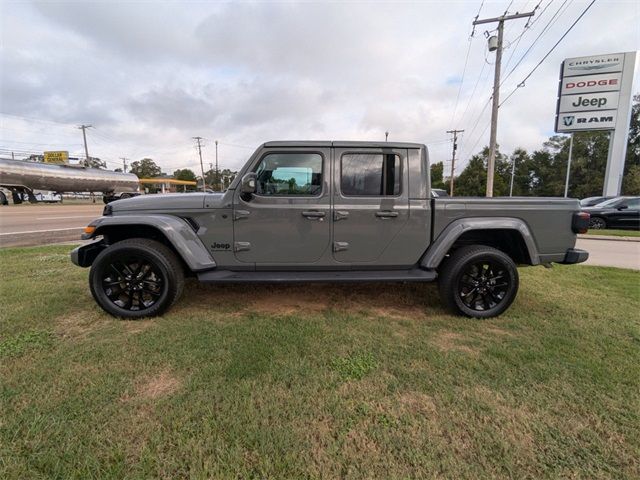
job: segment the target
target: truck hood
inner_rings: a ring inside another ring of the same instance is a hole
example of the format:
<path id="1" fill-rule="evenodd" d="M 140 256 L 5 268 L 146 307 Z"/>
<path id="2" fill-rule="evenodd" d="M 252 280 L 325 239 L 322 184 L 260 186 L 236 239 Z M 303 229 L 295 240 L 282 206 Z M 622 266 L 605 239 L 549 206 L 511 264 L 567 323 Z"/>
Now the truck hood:
<path id="1" fill-rule="evenodd" d="M 217 204 L 220 204 L 223 194 L 219 193 L 173 193 L 171 194 L 154 194 L 142 195 L 126 199 L 117 200 L 110 203 L 111 209 L 113 213 L 135 211 L 151 211 L 184 210 L 203 209 L 206 200 L 208 208 L 216 208 Z"/>

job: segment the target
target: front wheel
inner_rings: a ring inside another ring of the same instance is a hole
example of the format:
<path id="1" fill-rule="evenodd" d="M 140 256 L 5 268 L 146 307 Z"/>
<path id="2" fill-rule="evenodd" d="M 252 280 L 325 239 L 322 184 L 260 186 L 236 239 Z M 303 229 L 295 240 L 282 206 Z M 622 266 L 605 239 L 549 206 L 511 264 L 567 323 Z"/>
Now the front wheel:
<path id="1" fill-rule="evenodd" d="M 459 248 L 446 260 L 440 271 L 439 286 L 443 303 L 450 309 L 467 316 L 477 318 L 487 318 L 497 316 L 504 312 L 511 304 L 516 296 L 519 284 L 519 278 L 516 265 L 510 257 L 501 251 L 491 247 L 480 245 L 473 245 Z"/>
<path id="2" fill-rule="evenodd" d="M 178 298 L 183 290 L 184 276 L 182 265 L 176 256 L 168 247 L 157 241 L 143 238 L 134 238 L 115 243 L 102 251 L 96 258 L 91 267 L 89 278 L 90 290 L 95 300 L 102 309 L 114 316 L 124 318 L 137 318 L 158 316 L 165 312 Z"/>

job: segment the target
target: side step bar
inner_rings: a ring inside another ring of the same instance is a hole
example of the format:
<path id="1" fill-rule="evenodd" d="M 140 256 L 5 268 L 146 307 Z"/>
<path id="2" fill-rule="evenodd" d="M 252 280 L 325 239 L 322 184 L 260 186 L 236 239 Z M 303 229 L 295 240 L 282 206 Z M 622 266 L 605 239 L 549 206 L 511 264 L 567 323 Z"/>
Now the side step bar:
<path id="1" fill-rule="evenodd" d="M 323 282 L 428 282 L 435 280 L 437 276 L 436 271 L 429 271 L 415 268 L 410 270 L 395 270 L 337 271 L 243 271 L 215 270 L 202 272 L 197 274 L 199 282 L 207 283 L 292 283 Z"/>

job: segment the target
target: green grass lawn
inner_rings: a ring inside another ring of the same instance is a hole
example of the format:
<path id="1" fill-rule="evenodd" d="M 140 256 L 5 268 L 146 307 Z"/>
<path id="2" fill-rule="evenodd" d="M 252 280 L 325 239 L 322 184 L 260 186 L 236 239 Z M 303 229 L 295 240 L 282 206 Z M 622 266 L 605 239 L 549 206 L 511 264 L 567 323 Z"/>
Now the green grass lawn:
<path id="1" fill-rule="evenodd" d="M 636 237 L 640 237 L 640 231 L 636 230 L 629 230 L 607 229 L 591 229 L 586 233 L 590 235 L 621 236 Z"/>
<path id="2" fill-rule="evenodd" d="M 639 478 L 640 468 L 640 274 L 629 270 L 580 266 L 521 269 L 521 290 L 513 307 L 502 317 L 481 322 L 449 315 L 440 308 L 435 285 L 205 286 L 190 282 L 181 301 L 162 319 L 119 322 L 95 307 L 86 285 L 87 271 L 70 265 L 67 246 L 37 248 L 0 250 L 0 479 L 173 478 Z"/>

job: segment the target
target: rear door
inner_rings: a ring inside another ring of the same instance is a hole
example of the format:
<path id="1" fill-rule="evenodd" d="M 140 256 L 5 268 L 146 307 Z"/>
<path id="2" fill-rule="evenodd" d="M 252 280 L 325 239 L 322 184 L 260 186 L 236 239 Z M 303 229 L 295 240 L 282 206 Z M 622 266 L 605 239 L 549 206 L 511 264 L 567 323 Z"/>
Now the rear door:
<path id="1" fill-rule="evenodd" d="M 381 263 L 387 249 L 409 219 L 407 149 L 381 148 L 334 148 L 333 239 L 333 253 L 335 261 L 352 264 Z"/>

